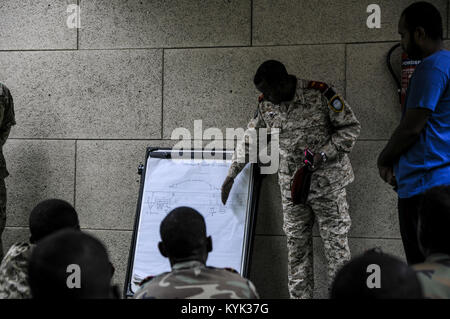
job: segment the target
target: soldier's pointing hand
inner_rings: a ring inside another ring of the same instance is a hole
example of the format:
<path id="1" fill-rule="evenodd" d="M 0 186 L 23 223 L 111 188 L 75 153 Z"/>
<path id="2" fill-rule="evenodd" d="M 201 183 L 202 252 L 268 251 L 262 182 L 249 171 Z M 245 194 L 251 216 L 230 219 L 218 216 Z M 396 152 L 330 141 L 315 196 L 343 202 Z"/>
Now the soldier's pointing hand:
<path id="1" fill-rule="evenodd" d="M 221 189 L 221 195 L 222 203 L 225 205 L 229 196 L 230 192 L 234 182 L 234 179 L 231 177 L 227 177 L 224 182 Z"/>

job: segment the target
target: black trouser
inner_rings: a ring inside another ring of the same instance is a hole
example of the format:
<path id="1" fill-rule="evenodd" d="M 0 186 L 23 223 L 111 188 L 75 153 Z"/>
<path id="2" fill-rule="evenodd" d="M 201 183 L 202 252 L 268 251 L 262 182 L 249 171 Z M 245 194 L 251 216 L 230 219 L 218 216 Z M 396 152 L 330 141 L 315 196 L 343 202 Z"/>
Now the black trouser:
<path id="1" fill-rule="evenodd" d="M 402 240 L 407 261 L 409 265 L 411 265 L 424 262 L 425 258 L 419 248 L 418 235 L 418 214 L 421 202 L 423 195 L 421 194 L 410 198 L 398 199 L 398 203 L 399 223 Z"/>

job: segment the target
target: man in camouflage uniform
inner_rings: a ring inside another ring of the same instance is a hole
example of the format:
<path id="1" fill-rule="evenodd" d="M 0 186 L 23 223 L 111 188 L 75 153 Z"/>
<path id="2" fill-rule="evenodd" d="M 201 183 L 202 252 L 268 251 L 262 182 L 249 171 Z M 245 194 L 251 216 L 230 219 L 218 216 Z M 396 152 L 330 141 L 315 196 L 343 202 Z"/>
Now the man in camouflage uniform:
<path id="1" fill-rule="evenodd" d="M 19 243 L 13 244 L 8 251 L 0 265 L 0 299 L 27 299 L 31 298 L 31 293 L 28 282 L 28 266 L 33 246 L 32 244 L 23 242 L 24 243 Z"/>
<path id="2" fill-rule="evenodd" d="M 141 283 L 141 287 L 134 295 L 134 299 L 255 299 L 259 297 L 252 283 L 239 275 L 236 271 L 229 269 L 223 269 L 206 266 L 207 254 L 212 251 L 212 242 L 211 237 L 206 237 L 206 226 L 203 216 L 192 208 L 180 207 L 169 213 L 161 223 L 160 230 L 162 240 L 159 244 L 159 248 L 163 256 L 169 258 L 173 271 L 161 274 L 156 277 L 149 277 Z"/>
<path id="3" fill-rule="evenodd" d="M 6 223 L 6 201 L 7 199 L 6 194 L 5 179 L 9 174 L 6 167 L 6 162 L 3 153 L 3 147 L 9 135 L 11 127 L 16 124 L 15 119 L 13 99 L 8 88 L 4 85 L 0 83 L 0 259 L 4 258 L 3 257 L 3 245 L 1 237 L 5 227 Z"/>
<path id="4" fill-rule="evenodd" d="M 438 253 L 429 256 L 424 263 L 411 266 L 416 272 L 423 290 L 424 298 L 431 299 L 450 299 L 450 254 Z"/>
<path id="5" fill-rule="evenodd" d="M 351 151 L 360 133 L 360 125 L 348 104 L 324 83 L 307 81 L 288 74 L 283 64 L 272 60 L 262 64 L 258 70 L 254 81 L 256 86 L 263 94 L 260 98 L 257 112 L 249 124 L 243 140 L 238 146 L 233 156 L 233 162 L 222 188 L 222 201 L 226 204 L 234 180 L 249 160 L 247 156 L 251 147 L 248 136 L 255 136 L 254 131 L 260 128 L 268 128 L 269 134 L 278 134 L 280 162 L 278 174 L 282 198 L 284 221 L 283 227 L 287 237 L 289 290 L 291 298 L 303 298 L 308 299 L 313 297 L 313 258 L 312 231 L 315 217 L 318 223 L 320 234 L 324 243 L 326 257 L 328 264 L 328 275 L 330 282 L 339 267 L 351 258 L 346 235 L 351 225 L 346 198 L 346 186 L 353 181 L 354 177 L 350 161 L 347 154 Z M 303 164 L 305 148 L 315 152 L 314 165 L 317 169 L 312 176 L 310 192 L 306 205 L 293 205 L 291 194 L 291 181 L 296 172 Z"/>
<path id="6" fill-rule="evenodd" d="M 30 212 L 29 224 L 31 237 L 29 243 L 16 243 L 11 246 L 0 265 L 0 299 L 26 299 L 31 298 L 31 292 L 28 280 L 28 271 L 29 261 L 36 242 L 61 229 L 68 228 L 79 230 L 79 223 L 78 216 L 72 205 L 62 200 L 50 199 L 40 203 Z"/>
<path id="7" fill-rule="evenodd" d="M 425 298 L 434 299 L 450 299 L 450 234 L 448 230 L 450 226 L 450 186 L 439 186 L 431 189 L 425 192 L 421 205 L 419 206 L 418 227 L 418 238 L 420 250 L 426 258 L 425 262 L 420 264 L 416 264 L 412 266 L 417 273 L 418 278 L 422 286 L 423 293 Z"/>

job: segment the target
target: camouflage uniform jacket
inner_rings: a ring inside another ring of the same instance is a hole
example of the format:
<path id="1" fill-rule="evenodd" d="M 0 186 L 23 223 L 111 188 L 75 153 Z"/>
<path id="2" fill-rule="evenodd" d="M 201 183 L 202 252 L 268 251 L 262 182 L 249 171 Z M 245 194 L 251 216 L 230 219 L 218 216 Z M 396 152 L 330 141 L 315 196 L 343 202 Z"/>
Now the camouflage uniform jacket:
<path id="1" fill-rule="evenodd" d="M 450 256 L 445 254 L 434 254 L 429 256 L 424 263 L 414 265 L 413 267 L 417 274 L 423 290 L 424 297 L 430 299 L 450 299 Z"/>
<path id="2" fill-rule="evenodd" d="M 172 272 L 165 273 L 153 278 L 149 281 L 143 283 L 141 288 L 136 293 L 134 299 L 258 299 L 259 297 L 252 283 L 232 270 L 209 267 L 198 261 L 190 261 L 173 265 Z"/>
<path id="3" fill-rule="evenodd" d="M 9 135 L 11 127 L 16 124 L 15 120 L 14 107 L 13 99 L 8 88 L 4 85 L 0 83 L 0 178 L 6 178 L 9 174 L 6 167 L 6 162 L 3 153 L 3 147 Z"/>
<path id="4" fill-rule="evenodd" d="M 0 299 L 26 299 L 31 298 L 31 292 L 28 283 L 28 268 L 29 260 L 33 246 L 28 243 L 16 243 L 8 251 L 0 265 Z"/>
<path id="5" fill-rule="evenodd" d="M 327 162 L 320 167 L 312 176 L 310 198 L 319 197 L 323 194 L 343 188 L 354 180 L 354 176 L 350 161 L 347 154 L 351 151 L 359 135 L 361 126 L 355 115 L 347 102 L 343 99 L 344 107 L 338 112 L 330 107 L 326 98 L 318 89 L 309 89 L 310 81 L 297 79 L 296 95 L 292 101 L 276 105 L 264 99 L 260 100 L 257 112 L 249 124 L 243 140 L 238 143 L 228 175 L 235 178 L 248 162 L 249 145 L 247 136 L 251 130 L 257 130 L 261 128 L 267 128 L 269 134 L 273 136 L 275 132 L 273 128 L 279 129 L 279 142 L 280 162 L 278 173 L 287 176 L 293 177 L 298 168 L 303 165 L 304 151 L 307 148 L 316 153 L 324 152 L 328 158 Z M 291 197 L 287 187 L 282 191 L 287 198 Z"/>

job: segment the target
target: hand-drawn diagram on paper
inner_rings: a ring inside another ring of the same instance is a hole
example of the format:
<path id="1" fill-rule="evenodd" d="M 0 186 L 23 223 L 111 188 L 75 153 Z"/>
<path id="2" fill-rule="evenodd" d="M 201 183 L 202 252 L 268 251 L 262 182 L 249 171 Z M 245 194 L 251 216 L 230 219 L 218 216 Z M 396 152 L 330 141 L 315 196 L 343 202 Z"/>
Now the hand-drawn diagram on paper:
<path id="1" fill-rule="evenodd" d="M 206 174 L 204 178 L 191 179 L 186 181 L 175 183 L 165 188 L 157 189 L 153 189 L 147 193 L 143 205 L 147 205 L 145 212 L 147 214 L 167 214 L 174 208 L 181 206 L 197 207 L 203 213 L 205 217 L 210 217 L 216 214 L 226 214 L 226 207 L 222 205 L 221 198 L 220 188 L 210 183 Z M 229 199 L 228 205 L 245 205 L 244 200 L 245 194 L 238 194 Z"/>

